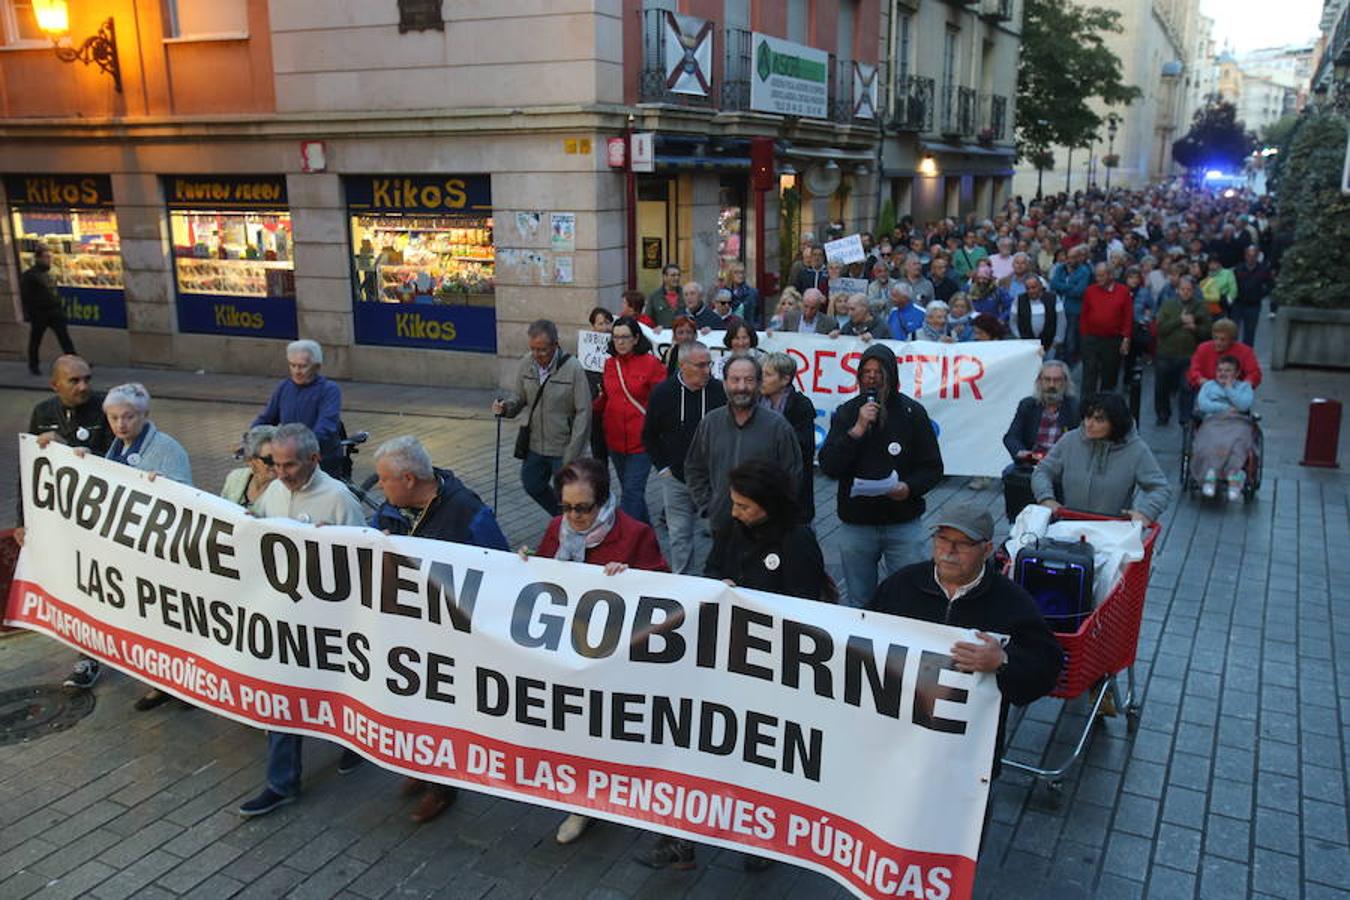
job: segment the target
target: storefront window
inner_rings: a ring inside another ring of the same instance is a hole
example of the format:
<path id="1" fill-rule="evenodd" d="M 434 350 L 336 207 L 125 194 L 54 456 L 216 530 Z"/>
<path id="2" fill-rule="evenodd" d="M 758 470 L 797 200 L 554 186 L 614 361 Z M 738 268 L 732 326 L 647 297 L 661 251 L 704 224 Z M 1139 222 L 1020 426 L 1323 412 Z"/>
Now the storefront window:
<path id="1" fill-rule="evenodd" d="M 173 177 L 166 178 L 177 290 L 180 332 L 289 338 L 297 336 L 295 299 L 292 222 L 287 203 L 284 177 L 253 176 Z"/>
<path id="2" fill-rule="evenodd" d="M 11 209 L 11 219 L 20 272 L 33 266 L 36 251 L 44 247 L 52 252 L 52 273 L 71 324 L 115 328 L 126 328 L 126 311 L 118 230 L 109 176 L 40 176 L 18 175 L 4 178 Z"/>
<path id="3" fill-rule="evenodd" d="M 353 285 L 356 343 L 491 352 L 496 350 L 493 224 L 489 176 L 422 175 L 414 176 L 365 176 L 346 179 L 355 281 Z"/>
<path id="4" fill-rule="evenodd" d="M 745 187 L 743 178 L 723 178 L 720 188 L 720 206 L 718 223 L 719 235 L 719 272 L 725 273 L 727 265 L 733 261 L 744 261 L 744 234 L 743 230 L 745 206 Z"/>

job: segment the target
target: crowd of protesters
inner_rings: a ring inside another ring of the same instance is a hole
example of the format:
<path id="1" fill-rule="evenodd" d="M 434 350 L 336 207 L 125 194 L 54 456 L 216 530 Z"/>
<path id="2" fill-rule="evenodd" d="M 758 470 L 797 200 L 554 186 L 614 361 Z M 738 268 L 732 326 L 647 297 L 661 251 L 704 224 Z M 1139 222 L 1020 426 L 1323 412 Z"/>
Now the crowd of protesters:
<path id="1" fill-rule="evenodd" d="M 1061 660 L 1056 645 L 1025 594 L 993 566 L 993 518 L 963 503 L 924 530 L 925 498 L 945 477 L 937 436 L 923 405 L 902 393 L 897 357 L 883 341 L 1034 340 L 1045 362 L 1003 439 L 1012 461 L 1004 475 L 1009 519 L 1028 502 L 1154 521 L 1170 502 L 1171 490 L 1121 393 L 1122 374 L 1153 365 L 1155 426 L 1169 424 L 1175 399 L 1183 423 L 1199 411 L 1195 475 L 1212 497 L 1217 483 L 1239 488 L 1250 443 L 1241 425 L 1262 375 L 1251 348 L 1277 261 L 1269 213 L 1259 202 L 1178 187 L 1010 201 L 997 215 L 917 224 L 907 217 L 887 235 L 862 234 L 864 261 L 831 265 L 820 243 L 807 239 L 781 293 L 761 294 L 738 262 L 703 285 L 669 264 L 655 292 L 624 292 L 617 311 L 597 306 L 588 323 L 611 336 L 603 372 L 589 373 L 562 346 L 557 326 L 544 318 L 527 327 L 528 351 L 492 412 L 519 423 L 514 443 L 524 489 L 552 518 L 529 554 L 603 566 L 607 576 L 632 568 L 702 576 L 807 599 L 968 625 L 982 636 L 952 648 L 956 667 L 995 674 L 1007 701 L 1027 703 L 1052 689 Z M 341 390 L 321 375 L 322 348 L 310 340 L 288 346 L 289 372 L 243 438 L 241 467 L 228 475 L 222 494 L 254 515 L 330 524 L 372 524 L 388 532 L 508 549 L 492 509 L 411 437 L 389 439 L 373 454 L 384 505 L 369 517 L 341 480 Z M 31 432 L 191 485 L 191 466 L 183 447 L 149 420 L 150 395 L 136 383 L 93 393 L 89 365 L 65 354 L 52 366 L 53 397 L 34 410 Z M 836 409 L 817 453 L 814 405 L 797 389 L 794 357 L 759 349 L 760 333 L 776 331 L 862 340 L 855 396 Z M 301 740 L 294 735 L 270 734 L 265 788 L 238 812 L 260 816 L 300 796 Z M 830 575 L 814 528 L 816 463 L 835 488 L 840 586 Z M 454 789 L 410 779 L 405 791 L 420 796 L 413 820 L 430 821 L 454 803 Z M 640 856 L 650 866 L 690 867 L 695 851 L 687 841 L 664 837 Z M 66 685 L 86 690 L 98 679 L 99 662 L 84 656 Z M 590 820 L 573 814 L 557 830 L 560 843 L 578 839 Z M 153 689 L 135 707 L 147 711 L 171 698 Z M 729 352 L 719 378 L 713 377 L 713 344 Z M 866 290 L 839 291 L 843 277 L 867 280 Z M 347 750 L 338 771 L 354 770 L 361 758 Z M 664 359 L 647 335 L 666 334 Z M 982 632 L 1011 634 L 1006 649 Z M 655 509 L 646 500 L 653 477 L 659 486 Z"/>

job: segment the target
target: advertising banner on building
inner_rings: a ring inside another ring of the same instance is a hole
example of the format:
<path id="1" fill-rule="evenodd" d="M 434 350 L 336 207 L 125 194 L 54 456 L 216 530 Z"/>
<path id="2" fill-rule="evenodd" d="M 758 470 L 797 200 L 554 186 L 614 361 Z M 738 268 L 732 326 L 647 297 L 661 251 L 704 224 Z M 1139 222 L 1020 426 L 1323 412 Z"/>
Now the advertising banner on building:
<path id="1" fill-rule="evenodd" d="M 947 475 L 998 476 L 1012 460 L 1002 449 L 1002 437 L 1013 420 L 1019 400 L 1031 394 L 1041 361 L 1040 346 L 1037 341 L 1002 341 L 953 343 L 882 341 L 897 354 L 901 391 L 923 404 L 937 432 Z M 833 410 L 857 395 L 857 366 L 867 344 L 856 338 L 779 332 L 758 334 L 758 349 L 765 352 L 785 351 L 799 363 L 794 386 L 812 401 L 816 409 L 817 448 L 825 440 Z M 579 332 L 578 357 L 593 370 L 602 372 L 608 337 L 588 338 L 593 332 Z M 720 378 L 722 365 L 730 352 L 721 343 L 721 332 L 712 332 L 701 338 L 713 355 L 715 376 Z M 658 355 L 664 355 L 672 340 L 669 328 L 658 333 L 643 326 Z"/>
<path id="2" fill-rule="evenodd" d="M 824 873 L 859 896 L 966 897 L 971 893 L 998 721 L 1000 696 L 995 677 L 956 672 L 948 654 L 954 641 L 975 639 L 965 630 L 726 586 L 718 580 L 633 571 L 606 577 L 598 567 L 348 528 L 249 517 L 237 506 L 210 494 L 54 444 L 42 449 L 27 435 L 20 448 L 27 537 L 9 597 L 5 622 L 46 634 L 201 708 L 257 727 L 329 739 L 397 772 L 604 818 L 793 863 Z"/>
<path id="3" fill-rule="evenodd" d="M 829 56 L 827 52 L 756 32 L 752 36 L 753 73 L 751 77 L 751 109 L 759 111 L 810 118 L 828 118 L 829 83 Z"/>

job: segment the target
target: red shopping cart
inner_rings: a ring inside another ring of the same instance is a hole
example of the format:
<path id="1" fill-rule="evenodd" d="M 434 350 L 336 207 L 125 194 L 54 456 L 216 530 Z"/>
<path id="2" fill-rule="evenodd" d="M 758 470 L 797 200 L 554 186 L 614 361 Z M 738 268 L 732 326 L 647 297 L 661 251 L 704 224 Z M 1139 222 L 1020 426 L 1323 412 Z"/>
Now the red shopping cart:
<path id="1" fill-rule="evenodd" d="M 1083 753 L 1106 695 L 1110 691 L 1117 710 L 1124 712 L 1130 733 L 1137 728 L 1142 705 L 1136 694 L 1134 666 L 1154 547 L 1161 528 L 1154 522 L 1145 528 L 1143 559 L 1124 565 L 1119 581 L 1074 633 L 1056 633 L 1065 657 L 1058 684 L 1050 695 L 1067 701 L 1091 693 L 1091 710 L 1071 754 L 1057 766 L 1043 768 L 1006 757 L 1001 760 L 1004 766 L 1031 774 L 1058 795 L 1063 777 Z M 1060 508 L 1055 519 L 1106 521 L 1112 518 Z M 1127 690 L 1122 697 L 1117 678 L 1122 671 L 1126 674 Z"/>

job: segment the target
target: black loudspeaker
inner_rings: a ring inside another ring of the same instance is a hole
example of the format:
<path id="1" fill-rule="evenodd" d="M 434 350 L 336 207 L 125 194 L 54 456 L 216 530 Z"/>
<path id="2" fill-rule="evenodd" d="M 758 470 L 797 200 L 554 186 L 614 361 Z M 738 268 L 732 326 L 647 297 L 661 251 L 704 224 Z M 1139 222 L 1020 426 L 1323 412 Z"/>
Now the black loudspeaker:
<path id="1" fill-rule="evenodd" d="M 1014 580 L 1031 594 L 1048 626 L 1055 632 L 1074 633 L 1091 613 L 1094 605 L 1093 589 L 1095 570 L 1093 546 L 1085 541 L 1071 542 L 1044 540 L 1035 545 L 1019 549 L 1014 564 Z"/>

